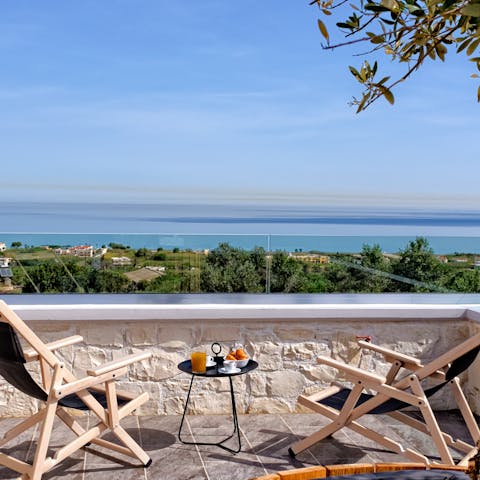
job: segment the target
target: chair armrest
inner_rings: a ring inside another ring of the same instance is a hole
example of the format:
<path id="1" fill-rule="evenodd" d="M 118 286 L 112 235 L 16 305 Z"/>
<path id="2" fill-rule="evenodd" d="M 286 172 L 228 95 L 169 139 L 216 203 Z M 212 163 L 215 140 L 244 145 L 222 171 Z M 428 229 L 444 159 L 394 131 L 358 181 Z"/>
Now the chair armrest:
<path id="1" fill-rule="evenodd" d="M 133 363 L 147 359 L 152 356 L 152 352 L 142 352 L 140 353 L 132 354 L 119 359 L 104 364 L 94 369 L 87 370 L 87 375 L 95 377 L 127 366 Z"/>
<path id="2" fill-rule="evenodd" d="M 45 347 L 52 351 L 77 343 L 81 342 L 83 341 L 83 337 L 79 335 L 75 335 L 66 338 L 54 341 L 45 345 Z M 37 351 L 33 349 L 29 349 L 24 352 L 24 357 L 27 362 L 38 360 L 39 355 Z"/>
<path id="3" fill-rule="evenodd" d="M 404 368 L 409 368 L 415 370 L 423 366 L 420 360 L 414 357 L 397 352 L 388 348 L 379 346 L 363 340 L 358 340 L 358 344 L 362 347 L 376 352 L 382 354 L 386 360 L 392 363 L 397 360 L 403 363 Z"/>
<path id="4" fill-rule="evenodd" d="M 321 356 L 317 358 L 317 363 L 324 364 L 328 366 L 332 367 L 346 374 L 347 378 L 355 382 L 360 379 L 366 382 L 377 384 L 381 384 L 385 383 L 386 379 L 385 377 L 376 374 L 372 372 L 369 372 L 353 366 L 351 366 L 328 357 Z"/>
<path id="5" fill-rule="evenodd" d="M 111 372 L 107 372 L 97 376 L 89 376 L 67 383 L 60 385 L 57 387 L 52 389 L 51 392 L 57 400 L 71 394 L 79 392 L 95 386 L 115 379 L 127 373 L 127 368 L 123 367 Z"/>

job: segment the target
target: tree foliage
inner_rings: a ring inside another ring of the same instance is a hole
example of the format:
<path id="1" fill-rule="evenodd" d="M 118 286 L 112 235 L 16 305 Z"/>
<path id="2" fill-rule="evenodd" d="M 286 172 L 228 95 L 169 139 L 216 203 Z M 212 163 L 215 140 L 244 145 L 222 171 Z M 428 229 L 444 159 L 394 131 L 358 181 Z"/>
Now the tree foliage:
<path id="1" fill-rule="evenodd" d="M 394 103 L 393 88 L 413 74 L 429 59 L 443 61 L 449 49 L 455 49 L 456 53 L 464 52 L 480 72 L 480 56 L 476 56 L 480 40 L 480 0 L 354 0 L 350 3 L 345 0 L 314 0 L 310 3 L 318 6 L 325 19 L 336 13 L 347 16 L 344 20 L 336 22 L 335 32 L 344 36 L 343 41 L 332 41 L 329 30 L 323 20 L 318 19 L 318 27 L 327 44 L 323 48 L 332 49 L 349 45 L 364 45 L 360 55 L 382 53 L 388 56 L 394 61 L 406 65 L 403 73 L 397 78 L 379 73 L 377 61 L 371 62 L 365 60 L 360 68 L 349 67 L 351 73 L 364 88 L 361 98 L 354 98 L 352 104 L 357 106 L 357 112 L 362 111 L 382 96 L 390 103 Z M 480 87 L 478 87 L 476 100 L 480 101 Z M 478 79 L 478 73 L 471 74 Z"/>
<path id="2" fill-rule="evenodd" d="M 231 293 L 246 292 L 255 293 L 264 291 L 264 277 L 262 274 L 264 263 L 259 265 L 258 262 L 265 262 L 265 252 L 259 255 L 258 249 L 251 253 L 243 249 L 232 247 L 226 243 L 221 243 L 217 248 L 212 250 L 207 257 L 205 265 L 201 273 L 201 290 L 207 292 L 218 292 Z"/>
<path id="3" fill-rule="evenodd" d="M 393 266 L 393 273 L 398 276 L 406 280 L 413 280 L 414 283 L 403 282 L 399 282 L 399 289 L 402 291 L 429 291 L 429 286 L 439 285 L 443 272 L 443 266 L 434 254 L 429 245 L 428 240 L 422 237 L 417 237 L 414 241 L 410 241 L 408 245 L 405 249 L 400 251 L 400 258 Z"/>

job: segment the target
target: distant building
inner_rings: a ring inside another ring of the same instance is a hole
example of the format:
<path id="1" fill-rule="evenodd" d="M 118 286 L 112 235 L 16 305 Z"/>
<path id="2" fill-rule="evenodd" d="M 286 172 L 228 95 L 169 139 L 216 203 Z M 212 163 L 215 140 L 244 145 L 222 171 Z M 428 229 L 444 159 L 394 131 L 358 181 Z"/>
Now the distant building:
<path id="1" fill-rule="evenodd" d="M 0 268 L 5 268 L 10 266 L 10 263 L 12 259 L 7 257 L 0 257 Z"/>
<path id="2" fill-rule="evenodd" d="M 128 257 L 112 257 L 111 262 L 112 260 L 112 266 L 131 266 L 132 264 L 132 259 L 131 259 Z"/>
<path id="3" fill-rule="evenodd" d="M 12 285 L 11 279 L 14 276 L 10 267 L 10 263 L 11 259 L 6 257 L 0 257 L 0 287 L 6 289 L 10 289 Z"/>
<path id="4" fill-rule="evenodd" d="M 5 243 L 1 242 L 0 243 L 0 252 L 2 252 L 6 250 L 6 248 L 7 248 Z"/>
<path id="5" fill-rule="evenodd" d="M 329 263 L 329 257 L 325 255 L 313 254 L 299 254 L 297 253 L 293 254 L 291 253 L 288 255 L 296 259 L 314 263 L 325 264 Z"/>
<path id="6" fill-rule="evenodd" d="M 65 248 L 58 248 L 54 250 L 55 254 L 60 255 L 70 255 L 82 257 L 92 257 L 94 251 L 93 246 L 85 245 L 80 245 L 82 246 L 77 246 Z"/>
<path id="7" fill-rule="evenodd" d="M 474 268 L 480 268 L 480 257 L 475 257 L 474 262 Z"/>

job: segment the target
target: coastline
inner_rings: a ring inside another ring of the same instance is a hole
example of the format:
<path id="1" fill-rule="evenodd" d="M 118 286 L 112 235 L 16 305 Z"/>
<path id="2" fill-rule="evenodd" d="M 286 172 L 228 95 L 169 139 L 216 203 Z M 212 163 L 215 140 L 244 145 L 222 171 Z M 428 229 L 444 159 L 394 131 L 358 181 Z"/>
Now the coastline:
<path id="1" fill-rule="evenodd" d="M 326 235 L 322 236 L 314 235 L 247 234 L 167 234 L 65 233 L 53 233 L 49 234 L 37 233 L 0 233 L 0 241 L 9 246 L 14 242 L 20 242 L 24 246 L 60 246 L 91 245 L 95 248 L 107 246 L 111 243 L 117 243 L 128 246 L 133 249 L 146 248 L 152 250 L 156 250 L 160 248 L 168 250 L 175 248 L 196 251 L 211 250 L 215 248 L 221 243 L 227 243 L 234 247 L 250 250 L 260 247 L 267 251 L 308 252 L 312 251 L 326 254 L 341 253 L 355 254 L 361 251 L 364 245 L 373 245 L 378 244 L 383 252 L 389 254 L 394 254 L 405 248 L 409 242 L 420 236 L 425 237 L 436 255 L 459 254 L 480 254 L 480 237 L 474 236 L 457 236 L 405 235 L 400 236 L 390 235 Z"/>

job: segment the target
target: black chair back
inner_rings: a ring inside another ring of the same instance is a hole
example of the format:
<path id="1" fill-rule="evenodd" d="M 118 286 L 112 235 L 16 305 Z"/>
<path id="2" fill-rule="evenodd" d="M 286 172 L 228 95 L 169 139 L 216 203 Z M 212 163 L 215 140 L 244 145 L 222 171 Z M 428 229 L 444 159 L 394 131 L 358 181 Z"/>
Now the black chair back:
<path id="1" fill-rule="evenodd" d="M 0 322 L 0 375 L 10 384 L 29 396 L 45 402 L 48 397 L 46 393 L 35 381 L 25 367 L 25 360 L 20 342 L 16 333 L 9 323 Z"/>

